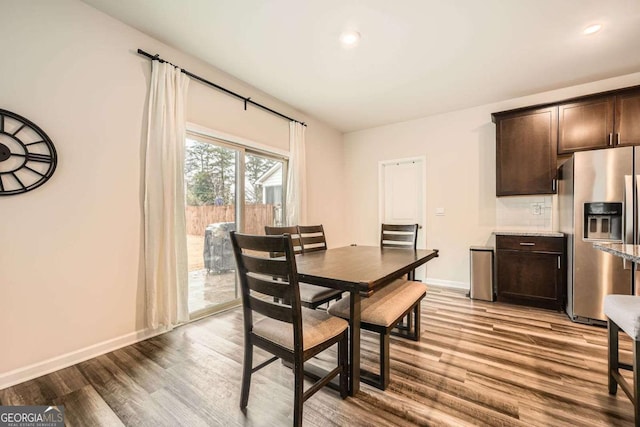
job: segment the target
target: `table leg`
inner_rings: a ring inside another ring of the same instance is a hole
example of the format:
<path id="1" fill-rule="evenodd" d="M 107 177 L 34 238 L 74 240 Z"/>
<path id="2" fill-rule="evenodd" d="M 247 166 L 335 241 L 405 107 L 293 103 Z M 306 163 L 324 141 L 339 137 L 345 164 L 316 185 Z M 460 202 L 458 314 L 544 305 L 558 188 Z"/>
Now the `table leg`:
<path id="1" fill-rule="evenodd" d="M 350 305 L 349 352 L 350 356 L 349 361 L 349 392 L 350 396 L 355 396 L 358 392 L 360 388 L 360 323 L 361 307 L 360 309 L 361 298 L 358 290 L 350 293 Z"/>

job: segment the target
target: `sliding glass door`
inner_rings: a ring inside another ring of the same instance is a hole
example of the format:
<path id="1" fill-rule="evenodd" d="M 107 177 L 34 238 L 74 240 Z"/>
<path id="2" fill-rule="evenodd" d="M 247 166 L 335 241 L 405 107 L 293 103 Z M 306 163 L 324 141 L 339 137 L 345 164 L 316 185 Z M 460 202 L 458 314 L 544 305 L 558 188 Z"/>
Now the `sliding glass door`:
<path id="1" fill-rule="evenodd" d="M 236 279 L 235 264 L 229 234 L 233 230 L 254 234 L 264 234 L 264 225 L 281 225 L 284 213 L 284 187 L 287 161 L 221 141 L 189 135 L 186 141 L 185 160 L 186 213 L 189 279 L 189 308 L 192 319 L 239 304 L 239 291 Z"/>
<path id="2" fill-rule="evenodd" d="M 245 160 L 244 215 L 245 232 L 252 234 L 264 234 L 264 226 L 283 226 L 284 214 L 284 185 L 286 173 L 286 165 L 284 161 L 252 153 L 246 153 Z"/>

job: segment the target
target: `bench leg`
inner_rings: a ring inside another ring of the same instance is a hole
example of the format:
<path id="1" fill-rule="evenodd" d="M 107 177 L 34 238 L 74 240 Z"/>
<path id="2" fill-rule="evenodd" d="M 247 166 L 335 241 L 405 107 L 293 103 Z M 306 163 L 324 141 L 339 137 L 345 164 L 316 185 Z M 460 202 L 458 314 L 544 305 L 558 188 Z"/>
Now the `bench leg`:
<path id="1" fill-rule="evenodd" d="M 389 364 L 390 360 L 389 353 L 390 333 L 389 332 L 385 333 L 380 333 L 380 374 L 379 378 L 380 382 L 380 387 L 383 391 L 388 387 L 390 374 L 390 368 Z"/>
<path id="2" fill-rule="evenodd" d="M 613 374 L 614 372 L 618 373 L 619 369 L 619 347 L 618 343 L 619 337 L 619 327 L 612 320 L 608 319 L 608 382 L 609 394 L 614 395 L 616 394 L 618 385 L 616 380 Z"/>
<path id="3" fill-rule="evenodd" d="M 421 315 L 420 302 L 418 302 L 414 308 L 414 334 L 413 339 L 416 341 L 420 341 L 420 331 Z"/>

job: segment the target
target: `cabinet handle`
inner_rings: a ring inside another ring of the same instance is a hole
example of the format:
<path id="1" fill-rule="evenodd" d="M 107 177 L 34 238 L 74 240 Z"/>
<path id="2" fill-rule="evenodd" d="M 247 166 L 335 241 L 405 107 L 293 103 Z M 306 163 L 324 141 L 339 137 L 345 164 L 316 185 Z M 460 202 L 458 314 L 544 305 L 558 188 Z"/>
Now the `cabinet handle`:
<path id="1" fill-rule="evenodd" d="M 556 179 L 552 179 L 552 191 L 556 191 L 557 180 Z"/>
<path id="2" fill-rule="evenodd" d="M 616 145 L 620 145 L 620 133 L 617 133 L 616 136 L 617 140 Z"/>
<path id="3" fill-rule="evenodd" d="M 560 271 L 561 268 L 561 260 L 559 255 L 557 258 L 557 266 Z"/>
<path id="4" fill-rule="evenodd" d="M 518 244 L 520 244 L 520 246 L 535 246 L 535 243 L 527 242 L 522 242 Z"/>
<path id="5" fill-rule="evenodd" d="M 609 133 L 609 137 L 608 146 L 613 146 L 613 133 Z"/>

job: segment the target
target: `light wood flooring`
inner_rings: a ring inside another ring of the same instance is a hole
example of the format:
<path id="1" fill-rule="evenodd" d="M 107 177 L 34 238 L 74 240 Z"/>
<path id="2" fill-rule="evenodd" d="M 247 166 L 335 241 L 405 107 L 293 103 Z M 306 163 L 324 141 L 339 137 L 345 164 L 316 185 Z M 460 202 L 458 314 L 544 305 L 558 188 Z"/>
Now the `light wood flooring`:
<path id="1" fill-rule="evenodd" d="M 309 399 L 304 405 L 304 426 L 397 426 L 413 425 L 454 426 L 620 426 L 633 424 L 633 407 L 621 390 L 617 396 L 608 396 L 606 370 L 606 329 L 571 323 L 564 314 L 503 304 L 471 301 L 458 291 L 430 287 L 422 308 L 422 337 L 419 343 L 391 337 L 391 385 L 385 392 L 363 385 L 357 396 L 341 400 L 337 392 L 325 388 Z M 240 309 L 233 310 L 192 323 L 165 334 L 87 361 L 40 378 L 0 391 L 0 405 L 55 404 L 64 405 L 68 426 L 240 426 L 287 426 L 292 424 L 293 378 L 290 370 L 277 362 L 254 374 L 247 415 L 238 408 L 243 347 Z M 363 332 L 362 364 L 370 370 L 376 367 L 377 336 Z M 254 366 L 267 354 L 256 350 Z M 622 343 L 628 359 L 629 340 Z"/>

